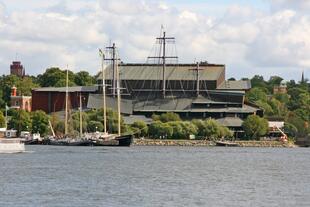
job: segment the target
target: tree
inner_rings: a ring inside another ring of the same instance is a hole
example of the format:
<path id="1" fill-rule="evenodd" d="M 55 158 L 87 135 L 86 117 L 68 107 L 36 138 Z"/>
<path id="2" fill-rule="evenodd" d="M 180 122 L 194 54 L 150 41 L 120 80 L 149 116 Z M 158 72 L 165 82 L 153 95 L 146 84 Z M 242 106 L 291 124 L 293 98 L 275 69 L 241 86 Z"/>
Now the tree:
<path id="1" fill-rule="evenodd" d="M 18 110 L 13 110 L 12 112 L 12 116 L 8 124 L 11 129 L 16 129 L 18 133 L 19 135 L 21 131 L 31 131 L 32 127 L 32 123 L 30 115 L 30 113 L 25 111 L 25 110 L 20 109 Z"/>
<path id="2" fill-rule="evenodd" d="M 135 131 L 138 137 L 142 137 L 147 136 L 148 132 L 148 127 L 145 122 L 141 121 L 138 121 L 134 122 L 131 126 L 134 130 L 135 128 Z"/>
<path id="3" fill-rule="evenodd" d="M 264 80 L 263 76 L 255 75 L 251 80 L 251 84 L 252 88 L 258 87 L 267 88 L 267 85 L 265 81 Z"/>
<path id="4" fill-rule="evenodd" d="M 154 121 L 149 127 L 149 133 L 151 137 L 156 138 L 171 138 L 173 133 L 173 128 L 167 123 L 163 123 L 159 121 Z"/>
<path id="5" fill-rule="evenodd" d="M 272 108 L 268 103 L 261 100 L 259 100 L 254 103 L 256 104 L 258 104 L 256 105 L 263 109 L 265 115 L 270 116 L 271 116 L 275 113 L 274 112 Z"/>
<path id="6" fill-rule="evenodd" d="M 81 71 L 77 73 L 76 73 L 74 77 L 74 81 L 76 85 L 81 86 L 90 86 L 94 84 L 95 82 L 95 78 L 91 76 L 90 75 L 87 71 Z"/>
<path id="7" fill-rule="evenodd" d="M 181 121 L 180 116 L 178 114 L 171 112 L 166 112 L 168 113 L 161 114 L 160 117 L 160 121 L 162 122 L 177 121 Z"/>
<path id="8" fill-rule="evenodd" d="M 205 132 L 204 130 L 205 126 L 205 122 L 200 119 L 193 119 L 192 122 L 196 127 L 197 129 L 197 134 L 198 136 L 202 136 L 205 137 Z"/>
<path id="9" fill-rule="evenodd" d="M 167 124 L 172 127 L 173 131 L 172 138 L 175 139 L 182 139 L 186 138 L 186 136 L 183 129 L 180 121 L 170 121 L 172 122 L 168 122 Z"/>
<path id="10" fill-rule="evenodd" d="M 266 135 L 268 131 L 268 122 L 267 120 L 256 115 L 249 115 L 244 121 L 242 125 L 245 132 L 246 136 L 253 139 L 257 139 L 262 136 Z"/>
<path id="11" fill-rule="evenodd" d="M 296 136 L 302 137 L 307 136 L 310 132 L 310 130 L 308 122 L 304 120 L 294 112 L 289 112 L 286 117 L 285 119 L 286 123 L 294 126 L 297 130 Z"/>
<path id="12" fill-rule="evenodd" d="M 1 104 L 4 105 L 6 104 L 4 103 L 8 103 L 10 102 L 11 90 L 12 87 L 17 85 L 19 83 L 20 79 L 20 78 L 15 75 L 11 75 L 5 76 L 3 75 L 0 82 L 0 90 L 2 90 L 2 96 L 4 102 L 6 102 Z"/>
<path id="13" fill-rule="evenodd" d="M 32 125 L 32 133 L 36 133 L 38 132 L 43 136 L 47 134 L 49 130 L 49 118 L 47 114 L 43 111 L 39 110 L 31 113 Z"/>
<path id="14" fill-rule="evenodd" d="M 95 121 L 90 121 L 88 125 L 88 129 L 90 132 L 103 131 L 103 124 L 101 122 Z"/>
<path id="15" fill-rule="evenodd" d="M 219 124 L 219 123 L 212 119 L 207 119 L 204 124 L 205 126 L 204 130 L 203 130 L 206 137 L 207 138 L 211 140 L 218 140 L 216 139 L 220 138 L 221 134 L 221 128 Z"/>
<path id="16" fill-rule="evenodd" d="M 198 130 L 197 126 L 192 123 L 188 121 L 182 121 L 181 124 L 181 125 L 184 135 L 183 139 L 184 138 L 189 138 L 190 135 L 197 135 L 198 131 Z"/>
<path id="17" fill-rule="evenodd" d="M 265 91 L 263 89 L 259 88 L 252 88 L 251 90 L 246 93 L 246 98 L 247 96 L 248 101 L 254 103 L 260 100 L 260 101 L 265 102 L 267 101 L 267 95 Z"/>
<path id="18" fill-rule="evenodd" d="M 43 74 L 38 76 L 38 81 L 42 87 L 65 87 L 66 85 L 66 70 L 62 70 L 59 68 L 54 67 L 52 68 L 48 68 Z M 74 73 L 71 71 L 68 72 L 69 80 L 69 84 L 67 85 L 71 86 L 75 85 L 74 80 Z"/>
<path id="19" fill-rule="evenodd" d="M 1 110 L 0 112 L 0 128 L 4 128 L 6 123 L 5 117 L 4 116 Z"/>
<path id="20" fill-rule="evenodd" d="M 75 111 L 72 115 L 73 128 L 77 131 L 79 132 L 80 130 L 80 113 L 78 110 L 76 113 Z M 82 130 L 83 132 L 87 131 L 87 127 L 89 118 L 88 119 L 88 114 L 84 112 L 82 112 Z"/>

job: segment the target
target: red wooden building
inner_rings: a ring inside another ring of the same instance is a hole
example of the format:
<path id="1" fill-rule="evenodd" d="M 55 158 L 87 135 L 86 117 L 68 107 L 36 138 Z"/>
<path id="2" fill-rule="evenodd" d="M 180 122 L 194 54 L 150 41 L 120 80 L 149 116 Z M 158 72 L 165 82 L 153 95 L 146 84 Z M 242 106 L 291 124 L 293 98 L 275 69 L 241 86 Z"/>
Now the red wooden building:
<path id="1" fill-rule="evenodd" d="M 32 111 L 38 110 L 42 110 L 46 112 L 46 113 L 50 113 L 60 111 L 64 111 L 65 107 L 66 87 L 57 87 L 59 88 L 51 87 L 44 88 L 38 88 L 32 90 Z M 80 105 L 80 94 L 82 98 L 82 107 L 85 108 L 87 107 L 88 98 L 90 93 L 97 93 L 97 86 L 77 86 L 73 87 L 68 87 L 68 107 L 72 109 L 77 109 Z"/>

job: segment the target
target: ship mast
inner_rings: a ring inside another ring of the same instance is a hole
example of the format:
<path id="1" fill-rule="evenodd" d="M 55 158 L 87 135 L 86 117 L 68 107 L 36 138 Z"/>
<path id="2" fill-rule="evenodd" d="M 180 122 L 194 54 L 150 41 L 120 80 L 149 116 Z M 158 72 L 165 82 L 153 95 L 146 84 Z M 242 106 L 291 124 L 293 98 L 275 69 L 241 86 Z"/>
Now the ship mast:
<path id="1" fill-rule="evenodd" d="M 112 51 L 112 58 L 105 58 L 103 55 L 102 61 L 106 60 L 111 61 L 112 61 L 112 69 L 113 73 L 112 82 L 112 95 L 113 97 L 117 96 L 117 102 L 118 122 L 118 134 L 121 135 L 121 117 L 120 112 L 121 114 L 120 107 L 120 101 L 121 97 L 120 93 L 121 87 L 120 89 L 119 74 L 119 66 L 118 61 L 119 59 L 117 55 L 115 43 L 113 43 L 112 46 L 108 47 L 105 48 Z M 102 75 L 103 83 L 104 83 L 103 86 L 104 106 L 104 117 L 106 117 L 106 109 L 105 92 L 105 86 L 104 79 L 105 81 L 103 66 L 102 67 L 102 71 L 103 77 Z M 105 125 L 105 133 L 106 131 L 106 124 Z M 106 118 L 104 122 L 106 123 Z"/>
<path id="2" fill-rule="evenodd" d="M 120 92 L 121 88 L 120 88 L 119 71 L 118 59 L 116 58 L 116 74 L 117 86 L 116 90 L 117 88 L 117 104 L 118 120 L 118 134 L 120 137 L 121 133 L 121 114 L 120 101 L 121 97 Z M 117 55 L 115 56 L 117 57 Z"/>
<path id="3" fill-rule="evenodd" d="M 105 56 L 101 49 L 99 49 L 99 54 L 102 58 L 101 63 L 102 81 L 102 85 L 103 101 L 103 109 L 104 125 L 104 132 L 106 135 L 107 131 L 107 126 L 106 122 L 107 124 L 106 117 L 106 90 L 105 77 L 104 64 Z"/>
<path id="4" fill-rule="evenodd" d="M 83 127 L 82 124 L 82 92 L 80 92 L 79 102 L 80 102 L 79 112 L 80 118 L 80 138 L 82 138 L 82 132 L 83 134 L 82 127 Z"/>
<path id="5" fill-rule="evenodd" d="M 68 66 L 67 64 L 66 77 L 66 89 L 65 104 L 65 135 L 68 135 Z"/>
<path id="6" fill-rule="evenodd" d="M 179 57 L 175 56 L 166 56 L 166 44 L 169 43 L 174 43 L 175 39 L 174 37 L 166 37 L 166 33 L 167 32 L 163 31 L 163 36 L 159 37 L 156 38 L 156 39 L 160 45 L 160 51 L 159 56 L 151 56 L 147 58 L 150 59 L 161 59 L 162 61 L 162 94 L 165 99 L 166 93 L 166 60 L 169 59 L 176 59 Z M 161 55 L 162 53 L 162 57 Z"/>

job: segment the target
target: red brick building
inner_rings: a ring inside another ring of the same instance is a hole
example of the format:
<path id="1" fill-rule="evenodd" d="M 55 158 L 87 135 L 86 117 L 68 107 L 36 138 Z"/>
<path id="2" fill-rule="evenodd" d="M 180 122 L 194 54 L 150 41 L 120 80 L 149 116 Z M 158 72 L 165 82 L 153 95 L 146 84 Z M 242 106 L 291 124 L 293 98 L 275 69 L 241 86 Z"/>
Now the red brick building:
<path id="1" fill-rule="evenodd" d="M 23 66 L 20 61 L 13 61 L 11 65 L 10 66 L 10 73 L 11 75 L 15 75 L 20 77 L 24 77 L 25 75 L 25 70 Z"/>

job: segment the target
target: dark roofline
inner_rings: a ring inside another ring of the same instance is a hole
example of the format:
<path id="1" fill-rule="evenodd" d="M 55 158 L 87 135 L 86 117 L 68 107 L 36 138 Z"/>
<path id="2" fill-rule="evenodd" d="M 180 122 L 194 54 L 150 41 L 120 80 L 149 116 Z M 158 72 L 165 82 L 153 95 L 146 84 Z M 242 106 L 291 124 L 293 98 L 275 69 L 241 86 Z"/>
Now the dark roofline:
<path id="1" fill-rule="evenodd" d="M 161 64 L 142 63 L 121 63 L 120 66 L 161 66 Z M 194 67 L 198 65 L 194 63 L 180 63 L 178 64 L 166 64 L 166 66 L 190 66 Z M 225 64 L 212 64 L 204 62 L 202 62 L 201 61 L 200 66 L 210 66 L 217 67 L 215 66 L 220 67 L 225 67 Z"/>
<path id="2" fill-rule="evenodd" d="M 69 93 L 76 92 L 96 92 L 98 90 L 98 86 L 71 86 L 73 87 L 68 87 L 68 91 Z M 32 91 L 41 92 L 66 92 L 66 87 L 44 87 L 42 88 L 36 88 L 32 89 Z"/>

